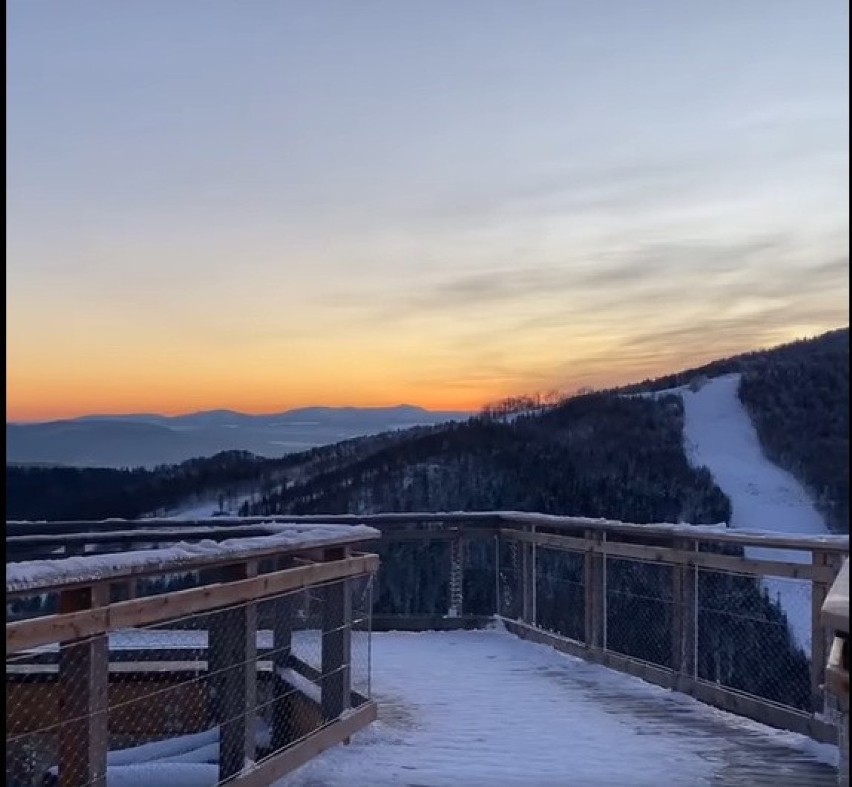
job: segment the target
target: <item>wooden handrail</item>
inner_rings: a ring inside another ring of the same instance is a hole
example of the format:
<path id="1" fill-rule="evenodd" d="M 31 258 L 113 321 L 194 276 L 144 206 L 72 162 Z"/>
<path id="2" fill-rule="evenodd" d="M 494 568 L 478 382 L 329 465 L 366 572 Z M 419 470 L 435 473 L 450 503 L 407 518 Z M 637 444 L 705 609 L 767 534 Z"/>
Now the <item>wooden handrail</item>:
<path id="1" fill-rule="evenodd" d="M 359 555 L 329 562 L 297 567 L 236 581 L 208 585 L 110 604 L 103 606 L 15 622 L 6 624 L 6 649 L 8 654 L 51 643 L 85 638 L 126 628 L 153 624 L 208 612 L 227 606 L 250 601 L 261 601 L 267 598 L 340 579 L 375 573 L 380 563 L 376 555 Z"/>
<path id="2" fill-rule="evenodd" d="M 468 525 L 529 528 L 533 527 L 557 530 L 591 530 L 637 536 L 685 537 L 705 542 L 731 543 L 736 545 L 798 550 L 818 549 L 841 552 L 849 550 L 849 535 L 813 535 L 779 534 L 772 531 L 729 530 L 721 526 L 714 526 L 662 523 L 636 524 L 611 520 L 511 511 L 485 511 L 481 512 L 421 512 L 354 515 L 348 514 L 320 515 L 277 515 L 265 517 L 220 517 L 181 521 L 167 519 L 30 522 L 11 520 L 6 523 L 7 535 L 12 537 L 94 531 L 105 533 L 139 528 L 149 530 L 184 528 L 203 526 L 222 528 L 282 524 L 321 524 L 362 525 L 389 530 L 405 526 L 436 525 L 459 527 Z"/>
<path id="3" fill-rule="evenodd" d="M 113 566 L 103 564 L 98 555 L 74 557 L 74 573 L 53 571 L 40 576 L 27 577 L 25 570 L 22 577 L 16 577 L 11 568 L 17 564 L 7 564 L 6 595 L 10 597 L 58 591 L 110 582 L 175 573 L 207 570 L 246 561 L 300 555 L 338 546 L 359 547 L 379 537 L 371 528 L 362 527 L 348 532 L 346 528 L 335 528 L 335 532 L 330 532 L 296 542 L 288 542 L 283 535 L 281 541 L 275 533 L 257 537 L 252 536 L 230 543 L 221 541 L 220 546 L 229 548 L 208 554 L 188 550 L 180 554 L 164 553 L 162 559 L 158 559 L 157 550 L 147 550 L 136 553 L 124 552 L 117 556 Z M 45 562 L 48 568 L 61 568 L 62 558 Z M 199 541 L 206 537 L 201 532 Z"/>

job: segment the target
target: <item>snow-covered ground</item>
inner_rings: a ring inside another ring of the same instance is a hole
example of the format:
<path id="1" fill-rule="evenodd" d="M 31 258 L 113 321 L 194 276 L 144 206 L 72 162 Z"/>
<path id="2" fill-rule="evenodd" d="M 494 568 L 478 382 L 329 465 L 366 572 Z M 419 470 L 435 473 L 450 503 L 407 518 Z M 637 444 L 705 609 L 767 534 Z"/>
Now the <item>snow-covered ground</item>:
<path id="1" fill-rule="evenodd" d="M 679 785 L 829 785 L 835 782 L 837 749 L 725 714 L 684 696 L 520 639 L 499 630 L 376 634 L 373 640 L 373 693 L 379 704 L 379 720 L 353 738 L 350 745 L 333 748 L 278 783 L 276 787 L 480 786 L 495 787 L 565 785 L 578 787 Z"/>
<path id="2" fill-rule="evenodd" d="M 350 745 L 332 748 L 279 782 L 274 787 L 457 787 L 495 787 L 569 785 L 580 787 L 627 785 L 638 787 L 720 785 L 834 785 L 838 749 L 724 713 L 693 699 L 515 637 L 495 626 L 487 630 L 449 632 L 379 633 L 372 636 L 372 694 L 379 704 L 379 720 L 353 737 Z M 106 787 L 210 787 L 217 782 L 218 730 L 214 729 L 110 753 Z M 111 647 L 189 647 L 205 645 L 205 631 L 130 631 L 111 635 Z M 304 631 L 293 641 L 298 656 L 318 666 L 320 632 Z M 258 742 L 268 742 L 268 728 L 258 721 Z M 270 646 L 269 632 L 260 633 L 258 646 Z"/>
<path id="3" fill-rule="evenodd" d="M 218 496 L 205 500 L 192 500 L 166 513 L 166 517 L 180 521 L 185 521 L 210 518 L 218 515 L 221 510 Z M 256 492 L 250 492 L 224 501 L 224 512 L 229 516 L 237 516 L 240 508 L 243 503 L 255 500 Z"/>
<path id="4" fill-rule="evenodd" d="M 684 438 L 687 457 L 694 466 L 707 466 L 717 484 L 730 500 L 732 507 L 731 527 L 746 530 L 767 530 L 780 533 L 822 535 L 829 531 L 802 485 L 790 474 L 773 463 L 764 455 L 755 429 L 737 394 L 740 378 L 737 373 L 711 379 L 695 392 L 686 387 L 670 390 L 682 397 L 685 413 Z M 797 642 L 809 653 L 811 640 L 811 601 L 809 583 L 799 580 L 775 578 L 763 582 L 770 596 L 779 600 L 787 615 L 791 630 Z M 810 553 L 760 548 L 747 549 L 747 557 L 790 562 L 810 562 Z"/>

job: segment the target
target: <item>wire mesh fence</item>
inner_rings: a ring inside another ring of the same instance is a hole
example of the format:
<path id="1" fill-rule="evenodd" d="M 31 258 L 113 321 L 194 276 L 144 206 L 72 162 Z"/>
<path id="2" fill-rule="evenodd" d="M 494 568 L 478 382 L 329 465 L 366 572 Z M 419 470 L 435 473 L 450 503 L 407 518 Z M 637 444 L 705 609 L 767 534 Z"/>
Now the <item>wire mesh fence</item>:
<path id="1" fill-rule="evenodd" d="M 148 626 L 38 648 L 7 656 L 6 779 L 7 785 L 100 784 L 108 772 L 109 783 L 178 783 L 185 778 L 196 784 L 213 785 L 304 740 L 370 698 L 372 577 L 357 576 Z"/>
<path id="2" fill-rule="evenodd" d="M 675 606 L 672 594 L 673 580 L 673 566 L 637 560 L 607 557 L 604 563 L 605 617 L 604 647 L 608 650 L 667 668 L 672 668 L 672 634 Z"/>
<path id="3" fill-rule="evenodd" d="M 585 600 L 584 555 L 577 552 L 536 547 L 534 555 L 535 565 L 535 625 L 546 630 L 579 641 L 585 640 Z"/>
<path id="4" fill-rule="evenodd" d="M 778 577 L 759 578 L 735 573 L 700 569 L 697 578 L 697 678 L 802 710 L 821 710 L 813 707 L 811 680 L 811 586 L 810 581 Z"/>
<path id="5" fill-rule="evenodd" d="M 510 619 L 516 620 L 522 617 L 521 562 L 521 545 L 515 540 L 500 540 L 496 547 L 497 554 L 496 561 L 497 565 L 496 588 L 496 610 L 498 615 Z"/>

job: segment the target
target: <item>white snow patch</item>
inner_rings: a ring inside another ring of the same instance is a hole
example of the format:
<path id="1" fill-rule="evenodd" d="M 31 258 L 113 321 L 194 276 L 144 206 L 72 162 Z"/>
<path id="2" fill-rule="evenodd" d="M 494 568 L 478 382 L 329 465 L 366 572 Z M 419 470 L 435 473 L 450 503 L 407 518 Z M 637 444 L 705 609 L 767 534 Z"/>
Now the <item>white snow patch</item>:
<path id="1" fill-rule="evenodd" d="M 348 787 L 352 785 L 426 785 L 430 787 L 556 785 L 657 787 L 662 784 L 699 785 L 723 783 L 732 769 L 764 765 L 770 778 L 806 761 L 831 780 L 837 747 L 819 747 L 801 736 L 780 732 L 712 709 L 696 700 L 494 630 L 375 634 L 373 638 L 373 690 L 379 706 L 379 720 L 353 738 L 349 746 L 332 749 L 277 783 L 275 787 Z"/>
<path id="2" fill-rule="evenodd" d="M 317 704 L 321 704 L 321 691 L 320 687 L 305 677 L 294 670 L 289 668 L 279 668 L 278 675 L 293 687 Z"/>
<path id="3" fill-rule="evenodd" d="M 761 530 L 788 535 L 826 535 L 828 528 L 803 487 L 793 476 L 770 461 L 763 452 L 754 425 L 738 397 L 740 374 L 730 374 L 708 380 L 696 392 L 685 386 L 655 394 L 673 393 L 681 396 L 684 406 L 684 445 L 689 462 L 696 467 L 707 466 L 719 488 L 728 496 L 732 506 L 731 527 L 742 530 Z M 809 654 L 811 649 L 811 597 L 809 581 L 784 578 L 769 578 L 762 581 L 770 597 L 779 601 L 786 614 L 795 641 Z M 810 563 L 809 552 L 749 547 L 744 550 L 748 558 L 796 563 Z"/>
<path id="4" fill-rule="evenodd" d="M 182 542 L 166 548 L 80 556 L 51 560 L 35 560 L 6 564 L 6 592 L 36 588 L 58 582 L 89 582 L 140 569 L 156 569 L 161 566 L 180 570 L 180 564 L 206 557 L 213 559 L 220 557 L 238 557 L 242 554 L 269 549 L 301 549 L 342 539 L 347 541 L 380 538 L 380 531 L 361 525 L 302 525 L 269 523 L 261 526 L 269 530 L 270 535 L 217 541 L 205 539 L 194 542 Z"/>

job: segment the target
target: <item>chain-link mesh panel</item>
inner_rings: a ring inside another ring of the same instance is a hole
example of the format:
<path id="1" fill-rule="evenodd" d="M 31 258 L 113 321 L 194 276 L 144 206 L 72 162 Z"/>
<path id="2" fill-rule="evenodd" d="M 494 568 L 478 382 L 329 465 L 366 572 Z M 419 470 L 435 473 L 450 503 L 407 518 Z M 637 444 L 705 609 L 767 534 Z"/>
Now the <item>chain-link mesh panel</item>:
<path id="1" fill-rule="evenodd" d="M 698 622 L 697 675 L 701 679 L 803 710 L 811 710 L 810 655 L 811 590 L 809 581 L 775 577 L 762 579 L 734 573 L 699 569 L 697 586 Z"/>
<path id="2" fill-rule="evenodd" d="M 470 615 L 493 615 L 497 609 L 497 584 L 496 580 L 497 538 L 470 540 L 465 541 L 463 556 L 463 613 Z"/>
<path id="3" fill-rule="evenodd" d="M 450 597 L 450 542 L 446 540 L 419 540 L 412 542 L 379 542 L 375 548 L 381 559 L 381 568 L 376 581 L 375 614 L 444 614 L 448 612 Z"/>
<path id="4" fill-rule="evenodd" d="M 535 569 L 536 573 L 536 625 L 544 629 L 578 641 L 583 641 L 585 637 L 585 604 L 584 555 L 578 552 L 536 547 Z"/>
<path id="5" fill-rule="evenodd" d="M 604 564 L 605 599 L 606 603 L 605 617 L 606 623 L 605 646 L 609 650 L 668 668 L 672 667 L 672 629 L 674 606 L 672 595 L 673 579 L 673 570 L 671 566 L 637 560 L 607 557 Z"/>
<path id="6" fill-rule="evenodd" d="M 498 614 L 508 619 L 517 620 L 521 618 L 523 605 L 522 596 L 521 573 L 521 545 L 514 539 L 501 539 L 496 546 L 498 571 L 496 586 Z"/>
<path id="7" fill-rule="evenodd" d="M 190 772 L 193 783 L 211 785 L 303 740 L 369 698 L 372 580 L 361 576 L 169 621 L 165 624 L 129 629 L 61 645 L 55 644 L 7 657 L 6 782 L 15 786 L 56 784 L 60 767 L 73 775 L 73 784 L 99 783 L 107 766 L 110 780 L 123 774 L 137 781 L 169 767 L 175 783 Z M 98 761 L 98 751 L 107 751 L 106 762 Z"/>

